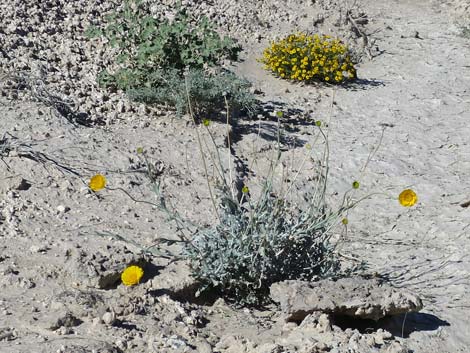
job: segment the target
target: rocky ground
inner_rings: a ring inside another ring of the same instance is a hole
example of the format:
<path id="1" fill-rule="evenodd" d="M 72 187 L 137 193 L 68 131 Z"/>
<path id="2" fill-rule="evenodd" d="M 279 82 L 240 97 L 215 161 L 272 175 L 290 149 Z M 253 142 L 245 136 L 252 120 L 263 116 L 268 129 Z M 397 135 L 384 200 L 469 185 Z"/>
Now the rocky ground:
<path id="1" fill-rule="evenodd" d="M 286 112 L 284 156 L 286 172 L 295 173 L 305 154 L 305 144 L 311 142 L 313 126 L 298 123 L 307 117 L 329 122 L 330 154 L 330 180 L 328 194 L 333 205 L 356 178 L 361 180 L 361 193 L 381 193 L 362 203 L 348 215 L 349 222 L 341 253 L 347 258 L 367 260 L 371 277 L 365 285 L 360 278 L 339 288 L 329 282 L 313 290 L 307 283 L 279 284 L 270 293 L 279 303 L 263 310 L 233 308 L 221 299 L 209 302 L 193 300 L 194 283 L 185 264 L 156 255 L 141 255 L 141 250 L 165 239 L 174 239 L 175 229 L 154 206 L 131 200 L 156 200 L 144 171 L 144 162 L 135 149 L 142 146 L 155 169 L 163 177 L 166 193 L 184 216 L 203 225 L 215 222 L 194 132 L 188 117 L 176 118 L 171 110 L 130 103 L 121 92 L 106 92 L 96 85 L 96 75 L 113 61 L 114 53 L 102 39 L 88 39 L 83 33 L 90 24 L 99 24 L 121 1 L 0 0 L 0 333 L 0 352 L 251 352 L 393 352 L 442 353 L 470 352 L 470 326 L 466 318 L 470 304 L 469 213 L 470 189 L 467 181 L 470 168 L 469 126 L 470 39 L 460 35 L 470 16 L 469 6 L 463 1 L 346 1 L 182 1 L 196 16 L 207 15 L 227 34 L 238 39 L 243 46 L 242 61 L 228 66 L 251 81 L 268 114 L 280 109 Z M 347 88 L 296 85 L 271 77 L 256 60 L 271 39 L 299 30 L 311 30 L 345 37 L 358 59 L 358 84 Z M 262 117 L 238 122 L 234 152 L 253 169 L 248 181 L 255 184 L 266 170 L 269 153 L 275 143 L 275 123 Z M 144 282 L 131 288 L 114 282 L 124 266 L 134 261 L 146 263 Z M 410 210 L 400 207 L 395 195 L 408 186 L 418 192 L 419 204 Z M 94 173 L 105 173 L 109 187 L 97 194 L 90 191 L 86 183 Z M 385 129 L 380 147 L 364 173 L 359 172 Z M 155 1 L 154 10 L 171 12 L 175 1 Z M 225 126 L 216 122 L 211 126 L 218 142 L 224 140 Z M 354 18 L 368 19 L 353 26 L 344 16 L 351 7 Z M 376 281 L 374 274 L 387 275 L 393 288 Z M 308 180 L 311 164 L 302 169 L 299 179 Z M 178 247 L 168 245 L 161 250 L 178 251 Z M 334 296 L 342 291 L 352 297 Z"/>

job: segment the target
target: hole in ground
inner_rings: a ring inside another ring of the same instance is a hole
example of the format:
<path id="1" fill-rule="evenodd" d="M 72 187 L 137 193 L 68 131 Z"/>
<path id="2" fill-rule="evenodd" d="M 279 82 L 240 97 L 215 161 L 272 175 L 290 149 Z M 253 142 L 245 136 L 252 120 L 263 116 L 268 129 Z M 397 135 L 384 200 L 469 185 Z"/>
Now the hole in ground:
<path id="1" fill-rule="evenodd" d="M 350 329 L 354 330 L 357 329 L 361 333 L 370 333 L 376 331 L 380 328 L 379 322 L 369 319 L 360 319 L 345 315 L 332 315 L 330 318 L 333 325 L 339 326 L 342 330 Z"/>
<path id="2" fill-rule="evenodd" d="M 332 315 L 330 318 L 332 323 L 344 330 L 348 328 L 352 329 L 356 329 L 361 333 L 366 334 L 382 329 L 390 332 L 393 336 L 405 338 L 408 338 L 411 333 L 418 331 L 433 331 L 442 326 L 451 326 L 448 322 L 440 319 L 432 314 L 415 312 L 411 313 L 388 316 L 376 321 L 369 319 L 360 319 L 344 315 Z"/>

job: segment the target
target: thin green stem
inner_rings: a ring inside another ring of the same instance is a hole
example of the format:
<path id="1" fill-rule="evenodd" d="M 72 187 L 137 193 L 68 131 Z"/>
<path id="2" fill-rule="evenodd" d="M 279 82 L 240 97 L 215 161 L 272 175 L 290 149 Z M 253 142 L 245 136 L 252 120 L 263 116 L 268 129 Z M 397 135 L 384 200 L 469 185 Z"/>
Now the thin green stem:
<path id="1" fill-rule="evenodd" d="M 188 110 L 192 119 L 196 132 L 197 139 L 202 160 L 206 179 L 210 196 L 215 214 L 220 222 L 220 216 L 217 207 L 215 199 L 209 179 L 209 177 L 206 160 L 204 154 L 200 135 L 198 130 L 191 103 L 188 84 L 186 76 L 185 78 L 185 83 L 187 98 L 188 106 Z"/>

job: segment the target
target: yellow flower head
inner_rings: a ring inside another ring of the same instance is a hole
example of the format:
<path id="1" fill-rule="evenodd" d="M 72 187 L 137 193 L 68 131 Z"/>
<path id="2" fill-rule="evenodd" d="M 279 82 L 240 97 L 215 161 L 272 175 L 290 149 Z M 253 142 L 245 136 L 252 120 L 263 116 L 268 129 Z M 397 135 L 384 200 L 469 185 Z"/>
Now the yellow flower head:
<path id="1" fill-rule="evenodd" d="M 141 267 L 134 265 L 128 267 L 122 272 L 121 277 L 122 283 L 127 286 L 130 286 L 135 285 L 139 283 L 144 273 L 143 269 Z"/>
<path id="2" fill-rule="evenodd" d="M 352 184 L 352 186 L 354 189 L 358 189 L 360 187 L 360 183 L 358 181 L 354 181 Z"/>
<path id="3" fill-rule="evenodd" d="M 342 220 L 342 224 L 345 225 L 347 225 L 349 222 L 347 218 L 343 218 Z"/>
<path id="4" fill-rule="evenodd" d="M 143 154 L 144 152 L 144 151 L 143 147 L 137 147 L 136 151 L 138 155 L 139 154 Z"/>
<path id="5" fill-rule="evenodd" d="M 245 185 L 246 186 L 243 186 L 241 191 L 243 192 L 241 193 L 247 194 L 249 192 L 249 188 Z"/>
<path id="6" fill-rule="evenodd" d="M 206 118 L 204 120 L 203 118 L 203 122 L 202 120 L 204 126 L 207 127 L 210 125 L 210 120 Z"/>
<path id="7" fill-rule="evenodd" d="M 418 200 L 417 195 L 414 191 L 410 189 L 405 189 L 407 190 L 402 191 L 399 196 L 399 202 L 402 206 L 406 207 L 410 207 L 416 204 L 417 200 Z"/>
<path id="8" fill-rule="evenodd" d="M 106 187 L 106 177 L 100 174 L 96 174 L 90 179 L 89 184 L 89 188 L 94 191 L 98 191 Z"/>

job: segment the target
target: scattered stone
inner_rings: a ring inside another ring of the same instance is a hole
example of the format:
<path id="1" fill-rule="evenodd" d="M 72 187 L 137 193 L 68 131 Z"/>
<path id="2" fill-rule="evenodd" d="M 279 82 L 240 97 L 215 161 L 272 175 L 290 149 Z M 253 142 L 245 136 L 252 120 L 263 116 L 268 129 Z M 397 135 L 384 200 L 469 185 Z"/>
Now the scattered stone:
<path id="1" fill-rule="evenodd" d="M 54 323 L 48 328 L 51 330 L 56 330 L 62 327 L 74 327 L 80 325 L 83 321 L 75 317 L 72 313 L 68 312 L 66 312 L 58 317 Z"/>
<path id="2" fill-rule="evenodd" d="M 65 213 L 71 210 L 70 209 L 70 208 L 66 206 L 62 205 L 58 205 L 60 206 L 57 206 L 57 209 L 58 213 L 63 214 L 61 213 Z"/>
<path id="3" fill-rule="evenodd" d="M 29 250 L 30 250 L 31 253 L 46 253 L 49 249 L 47 245 L 32 245 Z"/>
<path id="4" fill-rule="evenodd" d="M 116 316 L 114 312 L 107 312 L 103 314 L 102 319 L 103 322 L 108 325 L 111 326 L 116 322 Z"/>
<path id="5" fill-rule="evenodd" d="M 182 350 L 188 347 L 188 343 L 186 339 L 183 337 L 176 335 L 171 335 L 166 342 L 166 346 L 179 351 L 184 351 Z"/>
<path id="6" fill-rule="evenodd" d="M 3 327 L 1 328 L 0 329 L 0 342 L 3 341 L 10 341 L 14 340 L 17 336 L 15 329 L 12 327 Z"/>
<path id="7" fill-rule="evenodd" d="M 389 340 L 393 338 L 393 335 L 389 332 L 382 329 L 379 329 L 375 332 L 374 337 L 376 344 L 381 345 L 383 345 L 387 339 L 388 340 Z"/>
<path id="8" fill-rule="evenodd" d="M 179 261 L 181 262 L 174 262 L 167 266 L 155 277 L 151 280 L 151 289 L 159 291 L 171 292 L 172 296 L 181 300 L 186 300 L 194 298 L 198 283 L 191 275 L 191 273 L 187 263 Z"/>
<path id="9" fill-rule="evenodd" d="M 270 289 L 271 298 L 280 304 L 287 321 L 301 321 L 309 314 L 315 312 L 322 312 L 334 315 L 342 315 L 365 319 L 378 320 L 386 316 L 418 311 L 422 309 L 422 303 L 419 297 L 407 291 L 396 289 L 385 283 L 381 283 L 378 279 L 367 279 L 358 277 L 340 279 L 336 281 L 330 280 L 324 280 L 316 282 L 307 282 L 292 280 L 285 281 L 273 284 Z"/>
<path id="10" fill-rule="evenodd" d="M 195 343 L 197 353 L 211 353 L 213 352 L 212 347 L 205 339 L 202 339 Z"/>
<path id="11" fill-rule="evenodd" d="M 366 352 L 383 353 L 394 352 L 404 347 L 398 342 L 385 341 L 380 346 L 375 339 L 377 336 L 392 337 L 388 332 L 381 330 L 367 334 L 362 334 L 357 330 L 348 329 L 344 330 L 332 324 L 328 314 L 318 312 L 314 312 L 306 317 L 299 326 L 282 336 L 275 342 L 283 346 L 287 352 L 312 353 L 328 352 L 345 353 L 362 353 Z M 328 327 L 327 331 L 324 327 Z"/>
<path id="12" fill-rule="evenodd" d="M 267 344 L 260 345 L 260 346 L 256 348 L 256 353 L 282 353 L 284 352 L 283 347 L 277 344 L 271 343 L 265 343 Z"/>
<path id="13" fill-rule="evenodd" d="M 126 341 L 120 339 L 116 341 L 115 344 L 117 348 L 123 351 L 126 350 L 127 346 L 128 346 Z"/>
<path id="14" fill-rule="evenodd" d="M 5 193 L 11 191 L 26 191 L 26 190 L 30 189 L 31 185 L 32 184 L 25 179 L 20 176 L 12 176 L 14 177 L 9 177 L 1 178 L 0 187 L 0 192 Z"/>

